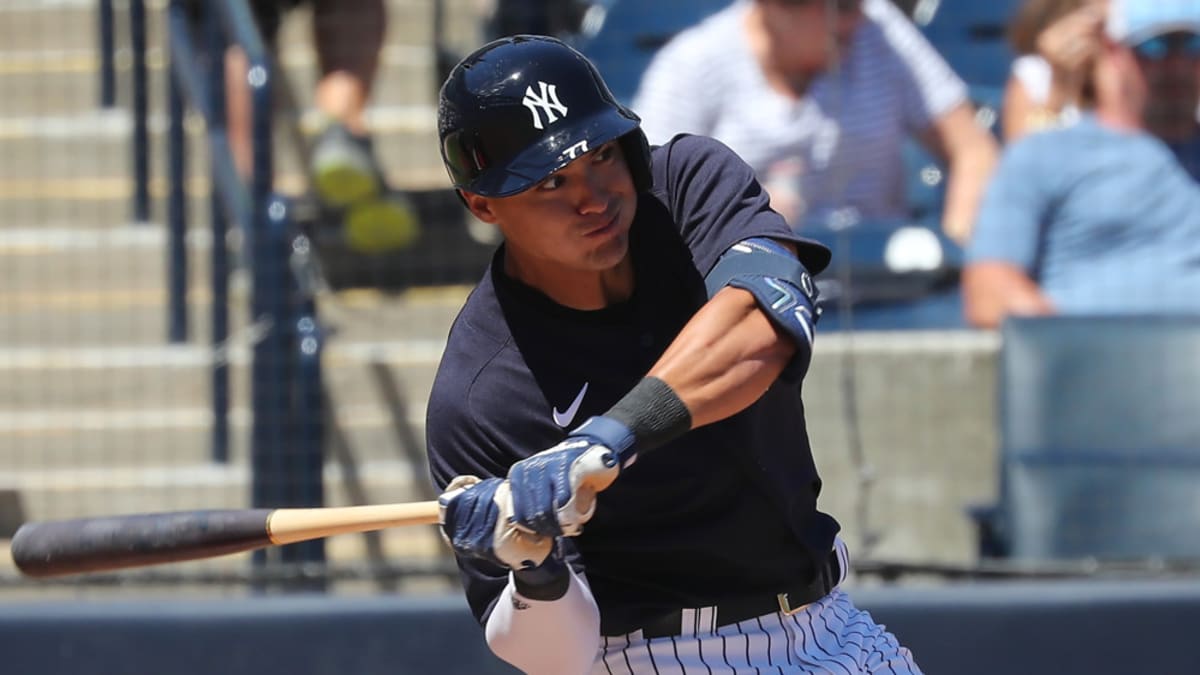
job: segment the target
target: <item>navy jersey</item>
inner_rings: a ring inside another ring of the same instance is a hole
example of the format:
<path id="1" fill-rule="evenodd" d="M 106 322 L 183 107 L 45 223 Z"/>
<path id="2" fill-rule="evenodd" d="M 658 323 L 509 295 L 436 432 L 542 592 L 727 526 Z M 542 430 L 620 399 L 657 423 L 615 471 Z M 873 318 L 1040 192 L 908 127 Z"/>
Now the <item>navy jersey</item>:
<path id="1" fill-rule="evenodd" d="M 796 242 L 805 265 L 815 274 L 828 263 L 829 252 L 818 244 L 798 239 L 768 201 L 749 168 L 726 147 L 706 137 L 680 136 L 652 151 L 653 190 L 640 195 L 629 238 L 636 285 L 629 300 L 592 312 L 566 308 L 503 273 L 503 246 L 453 324 L 428 406 L 427 437 L 431 471 L 439 488 L 459 474 L 503 477 L 512 463 L 553 446 L 589 416 L 604 414 L 646 374 L 664 350 L 707 299 L 702 277 L 733 243 L 763 235 Z M 716 604 L 727 598 L 778 590 L 813 576 L 814 561 L 827 559 L 838 525 L 815 507 L 820 484 L 807 438 L 799 385 L 779 380 L 752 406 L 728 419 L 690 431 L 674 441 L 643 455 L 599 498 L 595 513 L 579 537 L 563 540 L 570 562 L 586 576 L 600 609 L 604 635 L 629 632 L 668 611 Z M 507 579 L 507 571 L 485 562 L 460 559 L 469 605 L 482 622 Z"/>

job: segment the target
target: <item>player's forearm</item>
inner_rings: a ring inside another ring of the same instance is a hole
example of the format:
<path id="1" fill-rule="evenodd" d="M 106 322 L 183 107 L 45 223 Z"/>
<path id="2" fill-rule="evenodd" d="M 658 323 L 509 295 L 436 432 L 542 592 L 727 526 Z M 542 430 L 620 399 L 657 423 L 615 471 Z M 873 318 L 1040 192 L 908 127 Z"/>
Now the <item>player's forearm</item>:
<path id="1" fill-rule="evenodd" d="M 723 419 L 743 410 L 757 400 L 776 379 L 792 357 L 796 348 L 793 342 L 779 334 L 749 292 L 735 288 L 725 288 L 715 295 L 688 323 L 648 374 L 667 382 L 691 413 L 693 428 Z"/>
<path id="2" fill-rule="evenodd" d="M 488 619 L 485 629 L 487 643 L 496 655 L 529 675 L 571 675 L 589 673 L 600 645 L 599 635 L 600 623 L 598 608 L 587 584 L 572 571 L 570 575 L 570 585 L 565 595 L 555 601 L 540 601 L 526 598 L 516 591 L 511 578 Z"/>

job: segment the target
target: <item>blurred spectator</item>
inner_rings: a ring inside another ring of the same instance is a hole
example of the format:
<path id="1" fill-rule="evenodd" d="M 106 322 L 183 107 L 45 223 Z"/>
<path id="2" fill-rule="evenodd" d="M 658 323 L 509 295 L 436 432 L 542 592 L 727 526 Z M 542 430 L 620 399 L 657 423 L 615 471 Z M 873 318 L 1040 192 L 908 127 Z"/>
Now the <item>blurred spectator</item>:
<path id="1" fill-rule="evenodd" d="M 662 143 L 679 131 L 715 136 L 740 154 L 754 168 L 771 195 L 772 205 L 796 227 L 850 207 L 863 219 L 901 219 L 908 216 L 902 150 L 906 136 L 915 136 L 950 168 L 942 222 L 946 234 L 963 241 L 971 229 L 983 188 L 995 162 L 996 145 L 990 134 L 976 123 L 966 87 L 902 12 L 888 0 L 741 0 L 682 33 L 660 50 L 645 73 L 632 107 L 641 115 L 651 143 Z"/>
<path id="2" fill-rule="evenodd" d="M 1010 25 L 1009 39 L 1017 56 L 1012 65 L 1010 77 L 1005 89 L 1002 116 L 1002 132 L 1005 142 L 1011 142 L 1027 133 L 1069 121 L 1077 115 L 1082 101 L 1092 95 L 1087 87 L 1089 67 L 1100 49 L 1105 13 L 1105 0 L 1025 0 Z"/>
<path id="3" fill-rule="evenodd" d="M 1084 109 L 1077 123 L 1027 136 L 1006 149 L 984 202 L 962 279 L 967 320 L 980 327 L 995 327 L 1009 314 L 1090 313 L 1163 313 L 1200 311 L 1200 189 L 1159 136 L 1193 129 L 1200 84 L 1200 0 L 1112 0 L 1101 45 L 1090 71 L 1095 104 Z"/>
<path id="4" fill-rule="evenodd" d="M 314 104 L 321 117 L 319 132 L 308 154 L 309 174 L 316 196 L 324 207 L 341 214 L 345 224 L 347 241 L 355 249 L 373 251 L 396 248 L 410 243 L 416 234 L 416 219 L 410 203 L 403 195 L 390 190 L 372 145 L 366 120 L 366 111 L 385 35 L 387 17 L 384 0 L 358 0 L 349 3 L 336 0 L 251 0 L 250 4 L 261 32 L 271 49 L 276 52 L 278 32 L 285 12 L 302 4 L 311 4 L 313 37 L 321 75 L 312 94 Z M 250 173 L 252 157 L 250 99 L 244 84 L 247 62 L 240 49 L 231 48 L 226 56 L 226 74 L 229 136 L 239 172 L 245 177 Z"/>

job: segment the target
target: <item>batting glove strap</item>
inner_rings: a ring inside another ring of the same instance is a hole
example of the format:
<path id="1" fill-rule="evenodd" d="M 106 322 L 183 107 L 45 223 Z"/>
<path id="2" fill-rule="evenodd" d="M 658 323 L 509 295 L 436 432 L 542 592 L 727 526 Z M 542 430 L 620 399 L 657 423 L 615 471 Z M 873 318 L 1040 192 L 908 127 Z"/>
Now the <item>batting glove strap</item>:
<path id="1" fill-rule="evenodd" d="M 646 452 L 677 438 L 691 429 L 692 421 L 689 410 L 670 385 L 657 377 L 647 376 L 640 381 L 602 417 L 591 418 L 574 433 L 590 434 L 617 451 L 623 467 L 628 467 L 636 458 L 636 453 Z M 593 431 L 584 431 L 594 424 Z"/>
<path id="2" fill-rule="evenodd" d="M 584 438 L 589 440 L 591 444 L 605 447 L 614 453 L 622 469 L 633 463 L 636 459 L 636 452 L 635 445 L 637 438 L 633 430 L 626 424 L 612 417 L 604 416 L 593 416 L 571 432 L 569 438 Z"/>
<path id="3" fill-rule="evenodd" d="M 607 488 L 618 476 L 623 464 L 632 463 L 634 435 L 627 427 L 613 420 L 598 417 L 590 419 L 558 445 L 520 461 L 510 467 L 508 477 L 512 490 L 514 524 L 520 529 L 545 536 L 577 536 L 595 511 L 595 494 Z"/>

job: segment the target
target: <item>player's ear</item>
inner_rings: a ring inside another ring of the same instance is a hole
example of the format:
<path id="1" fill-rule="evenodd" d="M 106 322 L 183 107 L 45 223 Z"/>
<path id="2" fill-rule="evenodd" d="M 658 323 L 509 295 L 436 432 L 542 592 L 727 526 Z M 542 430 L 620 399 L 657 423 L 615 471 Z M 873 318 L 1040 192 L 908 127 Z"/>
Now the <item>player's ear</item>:
<path id="1" fill-rule="evenodd" d="M 491 202 L 487 197 L 469 192 L 464 190 L 460 190 L 460 194 L 468 209 L 480 220 L 488 224 L 497 225 L 497 218 L 491 207 Z"/>

